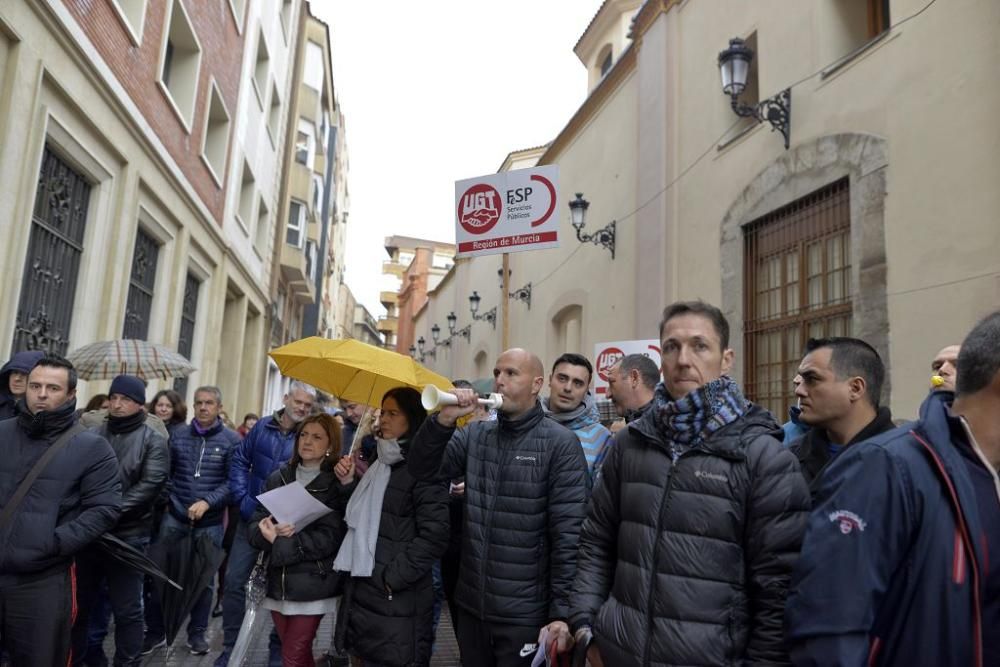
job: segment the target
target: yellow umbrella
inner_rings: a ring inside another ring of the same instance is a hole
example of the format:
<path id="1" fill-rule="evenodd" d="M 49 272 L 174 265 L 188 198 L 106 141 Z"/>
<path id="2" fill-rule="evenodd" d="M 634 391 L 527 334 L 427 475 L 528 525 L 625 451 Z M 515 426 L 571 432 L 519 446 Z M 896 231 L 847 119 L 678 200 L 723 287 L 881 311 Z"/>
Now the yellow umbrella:
<path id="1" fill-rule="evenodd" d="M 432 384 L 443 390 L 452 390 L 452 384 L 448 379 L 427 369 L 410 357 L 352 339 L 334 340 L 318 337 L 308 337 L 274 349 L 269 354 L 284 375 L 307 383 L 343 399 L 369 405 L 379 400 L 385 392 L 394 387 L 407 386 L 420 391 L 427 385 Z"/>

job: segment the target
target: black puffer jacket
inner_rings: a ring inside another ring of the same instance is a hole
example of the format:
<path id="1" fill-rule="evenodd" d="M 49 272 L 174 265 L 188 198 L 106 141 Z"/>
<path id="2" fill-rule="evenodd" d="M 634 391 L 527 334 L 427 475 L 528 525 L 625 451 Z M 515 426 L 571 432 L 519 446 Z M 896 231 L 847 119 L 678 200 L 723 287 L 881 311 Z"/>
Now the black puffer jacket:
<path id="1" fill-rule="evenodd" d="M 347 498 L 333 472 L 322 471 L 305 488 L 312 496 L 334 510 L 311 523 L 302 532 L 296 532 L 290 537 L 277 537 L 272 545 L 264 538 L 257 524 L 270 514 L 260 503 L 248 526 L 248 540 L 253 547 L 269 553 L 267 585 L 267 596 L 275 600 L 306 601 L 321 600 L 341 595 L 343 586 L 343 576 L 333 570 L 333 564 L 346 530 L 344 519 Z M 268 491 L 295 481 L 295 469 L 289 465 L 284 465 L 270 475 L 266 481 L 264 490 Z"/>
<path id="2" fill-rule="evenodd" d="M 120 518 L 113 531 L 114 535 L 121 538 L 144 537 L 151 533 L 153 518 L 153 506 L 166 486 L 169 473 L 169 446 L 166 439 L 146 424 L 140 423 L 138 427 L 126 433 L 111 433 L 106 422 L 92 430 L 109 442 L 117 457 L 119 476 L 122 487 L 122 506 Z"/>
<path id="3" fill-rule="evenodd" d="M 116 460 L 112 449 L 103 438 L 94 433 L 83 431 L 74 436 L 41 473 L 0 536 L 0 584 L 9 575 L 40 572 L 52 568 L 69 566 L 72 556 L 114 526 L 120 511 L 121 497 Z M 0 506 L 5 506 L 20 483 L 53 442 L 75 423 L 75 402 L 71 401 L 60 408 L 32 415 L 22 410 L 17 418 L 0 421 Z M 22 401 L 17 409 L 25 409 Z"/>
<path id="4" fill-rule="evenodd" d="M 654 421 L 656 407 L 618 433 L 581 531 L 578 571 L 572 591 L 572 629 L 591 624 L 605 664 L 617 667 L 683 665 L 762 665 L 789 664 L 782 632 L 783 610 L 792 569 L 798 554 L 808 514 L 809 494 L 794 456 L 779 443 L 780 428 L 768 412 L 753 405 L 747 415 L 719 430 L 705 443 L 682 454 L 675 465 Z"/>
<path id="5" fill-rule="evenodd" d="M 569 593 L 576 570 L 578 537 L 589 495 L 590 477 L 580 442 L 573 432 L 545 417 L 540 403 L 519 420 L 508 420 L 501 414 L 496 422 L 475 422 L 457 431 L 439 425 L 435 417 L 427 419 L 412 442 L 409 469 L 419 479 L 450 479 L 465 476 L 466 506 L 459 580 L 456 590 L 456 603 L 476 618 L 490 622 L 523 626 L 540 626 L 552 620 L 568 618 Z"/>
<path id="6" fill-rule="evenodd" d="M 338 615 L 337 644 L 365 660 L 395 667 L 429 665 L 433 640 L 433 614 L 434 596 L 431 569 L 447 548 L 449 533 L 448 485 L 445 481 L 419 482 L 410 473 L 404 460 L 392 466 L 390 479 L 384 495 L 372 577 L 349 578 L 345 610 Z"/>

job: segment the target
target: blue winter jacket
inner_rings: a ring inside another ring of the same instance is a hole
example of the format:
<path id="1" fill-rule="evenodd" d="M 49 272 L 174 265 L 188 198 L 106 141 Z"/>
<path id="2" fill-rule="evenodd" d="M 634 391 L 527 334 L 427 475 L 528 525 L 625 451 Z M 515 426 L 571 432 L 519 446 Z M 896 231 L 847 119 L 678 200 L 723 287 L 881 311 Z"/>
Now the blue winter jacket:
<path id="1" fill-rule="evenodd" d="M 985 566 L 984 536 L 971 477 L 954 441 L 965 436 L 948 410 L 954 395 L 935 391 L 922 404 L 920 419 L 848 448 L 829 466 L 822 479 L 786 607 L 786 633 L 795 666 L 871 665 L 888 666 L 983 667 L 981 599 Z"/>
<path id="2" fill-rule="evenodd" d="M 219 419 L 216 423 L 204 436 L 197 432 L 192 424 L 173 430 L 170 437 L 171 464 L 169 502 L 168 507 L 172 516 L 185 524 L 188 520 L 187 508 L 199 500 L 204 500 L 211 507 L 196 524 L 200 527 L 222 523 L 225 506 L 229 505 L 230 495 L 228 473 L 232 454 L 239 441 L 239 434 L 224 427 Z"/>
<path id="3" fill-rule="evenodd" d="M 291 458 L 294 448 L 296 433 L 295 428 L 287 432 L 282 432 L 277 418 L 283 413 L 280 411 L 273 416 L 267 416 L 258 421 L 235 450 L 229 475 L 233 503 L 239 503 L 241 516 L 244 521 L 249 521 L 258 505 L 257 496 L 264 492 L 267 477 Z"/>

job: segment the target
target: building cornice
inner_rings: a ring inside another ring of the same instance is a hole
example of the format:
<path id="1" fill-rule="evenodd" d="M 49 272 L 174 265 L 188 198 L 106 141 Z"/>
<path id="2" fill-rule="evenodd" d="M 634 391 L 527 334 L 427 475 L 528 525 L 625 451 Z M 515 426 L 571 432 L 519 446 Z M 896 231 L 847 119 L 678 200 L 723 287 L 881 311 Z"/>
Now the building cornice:
<path id="1" fill-rule="evenodd" d="M 605 0 L 592 19 L 573 48 L 574 52 L 583 65 L 588 68 L 592 66 L 591 59 L 595 56 L 597 51 L 603 44 L 599 40 L 606 35 L 607 31 L 620 21 L 623 14 L 630 11 L 638 11 L 640 3 L 638 0 Z"/>
<path id="2" fill-rule="evenodd" d="M 661 14 L 665 13 L 675 6 L 681 4 L 682 0 L 646 0 L 633 19 L 632 27 L 629 36 L 635 43 L 639 42 L 655 21 Z"/>
<path id="3" fill-rule="evenodd" d="M 538 161 L 538 165 L 552 164 L 558 156 L 587 124 L 603 105 L 619 88 L 622 83 L 632 74 L 636 66 L 637 44 L 632 44 L 624 52 L 612 68 L 599 84 L 593 90 L 560 133 L 549 145 Z"/>

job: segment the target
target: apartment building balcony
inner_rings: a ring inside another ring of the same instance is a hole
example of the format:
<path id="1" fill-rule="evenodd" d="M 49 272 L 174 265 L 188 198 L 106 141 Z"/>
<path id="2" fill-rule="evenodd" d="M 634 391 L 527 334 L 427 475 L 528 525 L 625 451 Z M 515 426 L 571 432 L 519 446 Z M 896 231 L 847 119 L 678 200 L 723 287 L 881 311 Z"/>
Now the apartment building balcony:
<path id="1" fill-rule="evenodd" d="M 407 267 L 397 262 L 390 260 L 385 260 L 382 265 L 382 273 L 385 275 L 393 275 L 399 278 L 401 278 Z"/>
<path id="2" fill-rule="evenodd" d="M 305 304 L 314 302 L 316 298 L 314 281 L 310 279 L 311 268 L 305 248 L 286 243 L 282 243 L 280 259 L 281 276 L 287 286 L 289 295 L 299 302 Z"/>
<path id="3" fill-rule="evenodd" d="M 394 291 L 380 291 L 380 302 L 387 310 L 391 311 L 398 303 L 398 293 Z"/>

